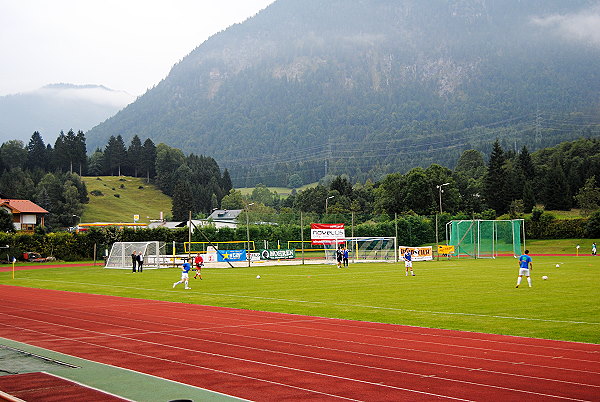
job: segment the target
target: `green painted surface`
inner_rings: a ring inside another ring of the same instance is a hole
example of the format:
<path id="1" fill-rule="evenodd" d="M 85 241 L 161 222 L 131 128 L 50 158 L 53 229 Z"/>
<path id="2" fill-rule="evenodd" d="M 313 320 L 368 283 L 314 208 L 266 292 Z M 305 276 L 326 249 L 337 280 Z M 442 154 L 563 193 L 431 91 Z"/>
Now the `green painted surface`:
<path id="1" fill-rule="evenodd" d="M 240 399 L 199 388 L 133 371 L 91 361 L 55 352 L 45 349 L 6 339 L 0 337 L 0 344 L 16 349 L 72 365 L 78 368 L 73 368 L 56 365 L 47 365 L 44 371 L 89 387 L 97 389 L 123 398 L 137 401 L 162 402 L 180 399 L 196 401 L 231 401 Z"/>

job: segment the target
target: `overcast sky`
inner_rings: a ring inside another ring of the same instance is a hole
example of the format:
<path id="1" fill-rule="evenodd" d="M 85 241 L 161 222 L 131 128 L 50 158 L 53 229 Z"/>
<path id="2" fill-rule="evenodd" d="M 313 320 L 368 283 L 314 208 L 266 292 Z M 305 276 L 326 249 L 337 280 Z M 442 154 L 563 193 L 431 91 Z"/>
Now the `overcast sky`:
<path id="1" fill-rule="evenodd" d="M 173 65 L 212 35 L 248 18 L 271 4 L 275 0 L 0 0 L 0 96 L 28 91 L 53 83 L 96 84 L 119 90 L 124 90 L 135 96 L 139 96 L 166 76 Z"/>

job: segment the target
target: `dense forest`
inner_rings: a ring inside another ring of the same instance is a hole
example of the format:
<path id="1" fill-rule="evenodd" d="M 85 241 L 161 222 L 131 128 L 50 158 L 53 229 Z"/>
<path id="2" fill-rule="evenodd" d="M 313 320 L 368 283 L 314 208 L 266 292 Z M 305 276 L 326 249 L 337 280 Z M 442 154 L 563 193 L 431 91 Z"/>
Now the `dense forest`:
<path id="1" fill-rule="evenodd" d="M 346 220 L 350 214 L 360 222 L 387 219 L 398 214 L 428 216 L 438 213 L 493 218 L 506 214 L 516 218 L 541 206 L 547 210 L 568 210 L 576 206 L 588 214 L 598 210 L 600 202 L 598 183 L 600 176 L 600 138 L 585 138 L 532 152 L 525 146 L 518 150 L 504 148 L 498 139 L 493 143 L 489 155 L 473 149 L 464 151 L 451 169 L 435 163 L 424 168 L 417 166 L 404 173 L 397 172 L 386 175 L 379 181 L 352 182 L 347 175 L 323 176 L 317 186 L 294 192 L 284 199 L 261 183 L 255 186 L 251 194 L 245 196 L 233 187 L 228 170 L 222 170 L 213 158 L 192 153 L 186 155 L 179 149 L 162 144 L 156 146 L 150 138 L 143 142 L 135 135 L 128 147 L 120 136 L 111 136 L 105 147 L 87 155 L 85 135 L 80 131 L 76 134 L 71 130 L 66 134 L 61 132 L 54 145 L 46 145 L 38 132 L 34 132 L 28 144 L 15 140 L 7 141 L 0 146 L 0 195 L 4 198 L 30 199 L 50 212 L 46 220 L 46 230 L 59 230 L 74 225 L 78 220 L 88 199 L 87 190 L 80 176 L 125 175 L 144 177 L 173 199 L 172 220 L 186 220 L 190 211 L 196 217 L 204 217 L 216 208 L 242 209 L 253 203 L 251 210 L 256 220 L 285 224 L 289 216 L 299 212 L 312 213 L 321 220 Z"/>
<path id="2" fill-rule="evenodd" d="M 516 218 L 541 207 L 547 210 L 567 210 L 574 207 L 582 208 L 584 213 L 591 213 L 599 208 L 598 178 L 600 178 L 600 139 L 592 138 L 563 143 L 557 146 L 530 153 L 526 146 L 517 151 L 504 149 L 497 140 L 492 145 L 492 151 L 488 158 L 476 150 L 467 150 L 459 157 L 454 170 L 433 163 L 426 168 L 415 167 L 404 173 L 387 174 L 381 181 L 352 184 L 346 176 L 339 176 L 323 181 L 317 186 L 303 190 L 283 199 L 263 185 L 258 185 L 248 197 L 244 198 L 238 190 L 234 190 L 221 201 L 226 208 L 243 208 L 248 201 L 257 204 L 252 210 L 266 212 L 261 206 L 271 207 L 272 212 L 291 210 L 325 214 L 332 215 L 339 214 L 348 216 L 352 213 L 361 221 L 381 218 L 381 214 L 392 218 L 396 214 L 414 214 L 428 216 L 441 212 L 468 217 L 476 216 L 491 219 L 506 214 Z"/>
<path id="3" fill-rule="evenodd" d="M 576 139 L 600 136 L 600 118 L 598 106 L 600 52 L 595 44 L 558 33 L 551 23 L 541 24 L 550 15 L 568 16 L 583 14 L 595 2 L 587 0 L 485 0 L 439 1 L 405 0 L 389 1 L 373 0 L 359 1 L 279 0 L 254 17 L 211 37 L 174 66 L 169 75 L 144 95 L 110 119 L 87 133 L 92 144 L 104 144 L 113 133 L 120 133 L 127 142 L 139 132 L 175 148 L 212 155 L 220 166 L 227 168 L 235 187 L 278 186 L 313 183 L 325 176 L 346 176 L 353 182 L 379 181 L 392 172 L 406 173 L 416 165 L 425 169 L 434 163 L 453 170 L 462 153 L 473 148 L 488 155 L 496 138 L 505 151 L 519 152 L 525 145 L 530 152 Z"/>
<path id="4" fill-rule="evenodd" d="M 157 146 L 148 138 L 142 143 L 139 137 L 135 136 L 127 148 L 121 136 L 111 136 L 104 149 L 97 148 L 91 155 L 87 155 L 85 134 L 71 130 L 66 134 L 61 132 L 53 146 L 45 144 L 39 132 L 34 132 L 27 146 L 20 140 L 10 140 L 0 145 L 0 198 L 29 199 L 50 212 L 45 221 L 46 227 L 40 231 L 62 230 L 79 222 L 88 196 L 87 189 L 80 176 L 121 175 L 143 177 L 157 185 L 161 191 L 174 198 L 173 219 L 186 219 L 189 209 L 197 213 L 207 213 L 219 206 L 222 198 L 233 188 L 227 170 L 222 173 L 213 158 L 191 154 L 185 156 L 180 150 L 161 144 Z M 12 225 L 8 220 L 1 230 L 12 230 Z"/>

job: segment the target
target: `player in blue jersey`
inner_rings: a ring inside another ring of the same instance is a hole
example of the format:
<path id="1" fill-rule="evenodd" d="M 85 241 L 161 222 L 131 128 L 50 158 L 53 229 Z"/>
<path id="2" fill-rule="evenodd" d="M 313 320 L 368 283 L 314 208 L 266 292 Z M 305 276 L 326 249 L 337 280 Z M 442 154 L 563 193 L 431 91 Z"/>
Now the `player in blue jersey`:
<path id="1" fill-rule="evenodd" d="M 184 283 L 185 285 L 185 289 L 190 289 L 192 288 L 188 286 L 189 280 L 189 272 L 191 269 L 191 265 L 187 260 L 183 263 L 182 267 L 181 280 L 173 284 L 173 288 L 174 288 L 179 284 Z"/>
<path id="2" fill-rule="evenodd" d="M 415 276 L 412 265 L 412 254 L 411 250 L 407 249 L 403 256 L 403 260 L 405 261 L 405 275 L 408 276 L 410 269 L 411 275 L 411 276 Z"/>
<path id="3" fill-rule="evenodd" d="M 532 258 L 528 255 L 530 250 L 525 250 L 524 254 L 519 257 L 519 276 L 518 276 L 516 288 L 518 288 L 521 282 L 524 275 L 526 276 L 529 287 L 532 287 L 532 284 L 530 276 L 530 270 L 532 270 Z"/>
<path id="4" fill-rule="evenodd" d="M 343 266 L 348 267 L 349 263 L 349 251 L 346 246 L 344 246 L 342 252 L 343 250 Z"/>

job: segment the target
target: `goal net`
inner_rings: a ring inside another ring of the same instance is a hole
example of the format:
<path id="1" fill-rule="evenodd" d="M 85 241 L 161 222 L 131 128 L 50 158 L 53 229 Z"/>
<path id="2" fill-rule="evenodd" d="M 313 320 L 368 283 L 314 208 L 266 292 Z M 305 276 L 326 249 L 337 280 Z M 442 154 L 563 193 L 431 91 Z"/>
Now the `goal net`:
<path id="1" fill-rule="evenodd" d="M 170 266 L 167 262 L 167 257 L 165 250 L 165 242 L 149 241 L 147 242 L 116 242 L 112 245 L 110 253 L 106 262 L 105 268 L 120 269 L 132 269 L 132 258 L 131 256 L 134 251 L 137 253 L 141 252 L 144 258 L 143 269 L 164 268 Z"/>
<path id="2" fill-rule="evenodd" d="M 481 258 L 495 258 L 499 256 L 517 256 L 521 254 L 522 240 L 524 244 L 524 221 L 521 219 L 513 220 L 454 220 L 447 223 L 446 228 L 446 235 L 448 244 L 454 246 L 455 250 L 454 256 L 460 257 Z"/>
<path id="3" fill-rule="evenodd" d="M 338 239 L 338 245 L 333 242 L 330 244 L 324 244 L 326 260 L 336 261 L 336 249 L 344 245 L 348 250 L 349 260 L 353 262 L 397 262 L 397 256 L 396 237 L 347 237 L 342 239 Z"/>

